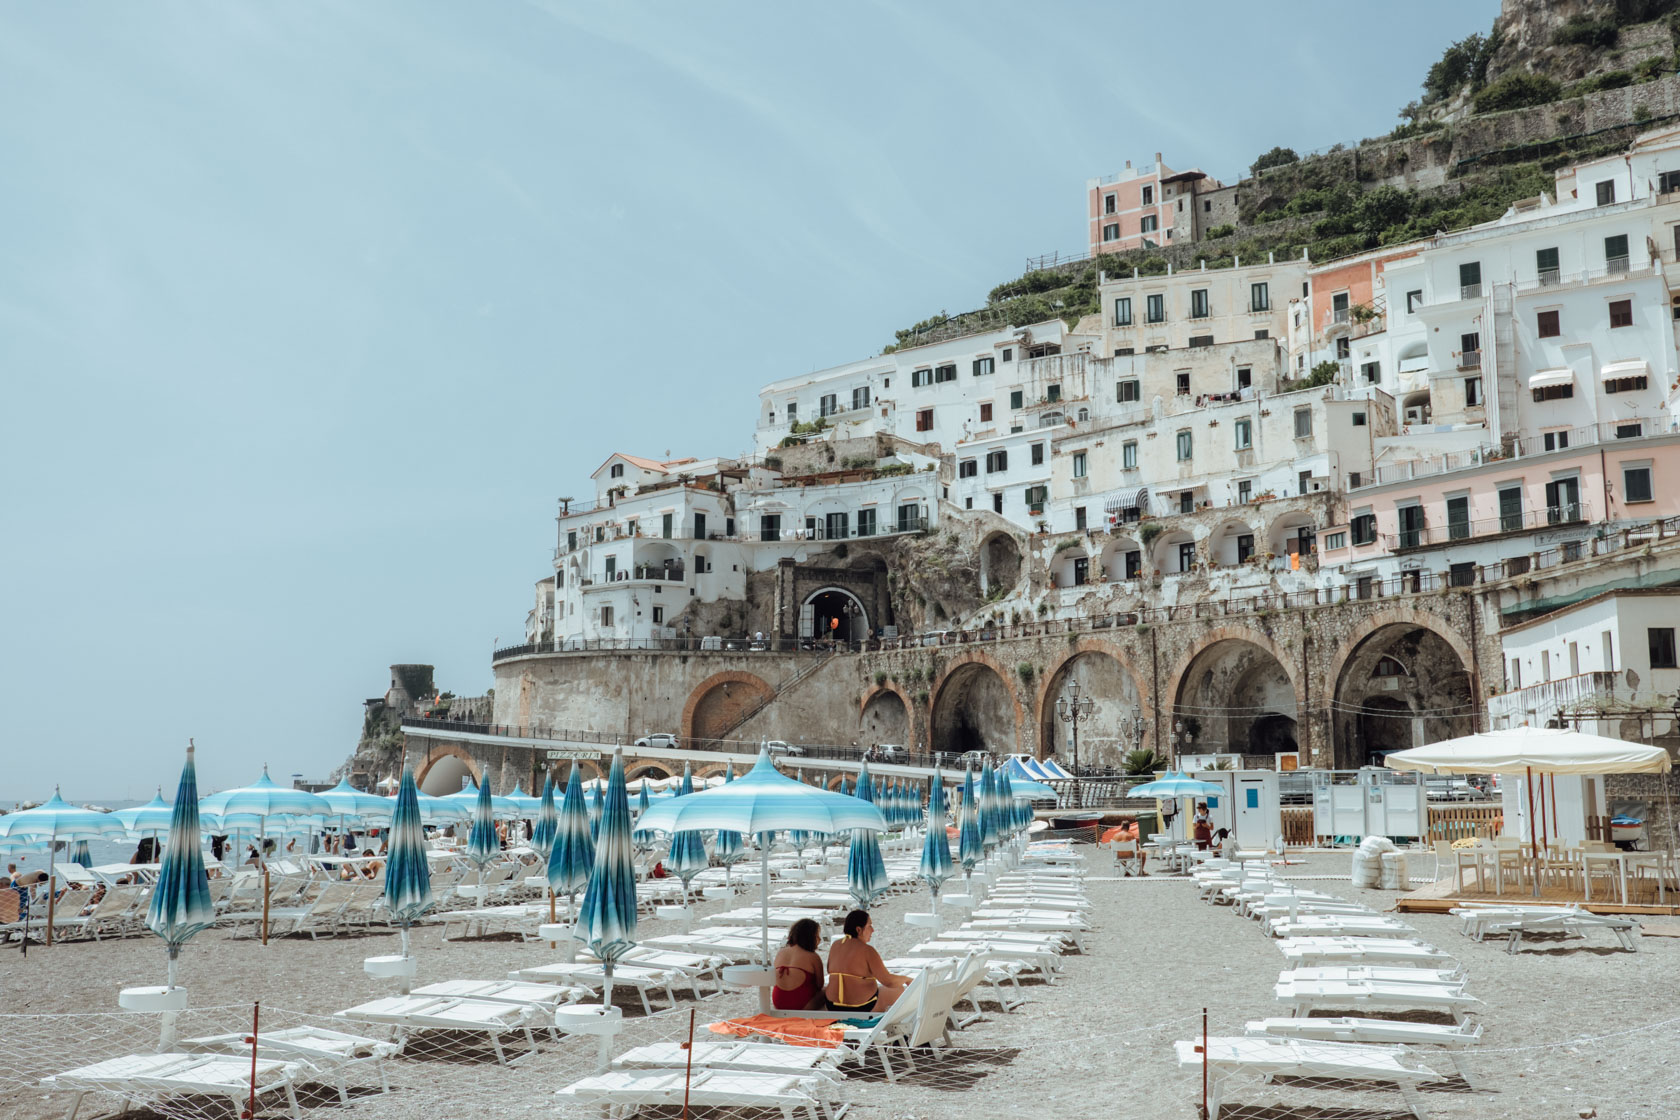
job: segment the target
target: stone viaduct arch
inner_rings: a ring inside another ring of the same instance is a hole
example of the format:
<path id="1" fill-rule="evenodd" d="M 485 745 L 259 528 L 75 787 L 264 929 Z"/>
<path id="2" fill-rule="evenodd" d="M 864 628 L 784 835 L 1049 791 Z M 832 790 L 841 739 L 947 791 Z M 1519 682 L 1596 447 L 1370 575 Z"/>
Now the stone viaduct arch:
<path id="1" fill-rule="evenodd" d="M 684 742 L 718 737 L 757 704 L 773 696 L 775 690 L 759 676 L 744 671 L 730 670 L 714 674 L 703 681 L 690 692 L 682 712 L 680 733 Z"/>
<path id="2" fill-rule="evenodd" d="M 432 745 L 428 750 L 426 759 L 416 771 L 416 786 L 420 792 L 433 796 L 442 796 L 459 792 L 462 787 L 461 777 L 470 777 L 476 784 L 480 779 L 484 768 L 463 746 L 448 743 Z"/>
<path id="3" fill-rule="evenodd" d="M 922 736 L 916 725 L 916 708 L 909 693 L 894 680 L 868 689 L 859 703 L 859 747 L 887 744 L 910 746 L 921 742 Z"/>
<path id="4" fill-rule="evenodd" d="M 1021 701 L 1009 678 L 1009 670 L 988 653 L 972 649 L 948 661 L 931 693 L 929 708 L 928 747 L 933 752 L 961 753 L 982 749 L 998 755 L 1029 749 Z"/>
<path id="5" fill-rule="evenodd" d="M 1384 753 L 1473 732 L 1481 687 L 1471 644 L 1442 615 L 1397 604 L 1374 610 L 1358 623 L 1330 656 L 1325 683 L 1332 701 L 1330 717 L 1335 767 L 1350 768 L 1371 764 Z"/>
<path id="6" fill-rule="evenodd" d="M 1080 764 L 1084 767 L 1118 768 L 1126 752 L 1142 743 L 1129 732 L 1130 717 L 1139 714 L 1152 723 L 1156 711 L 1136 670 L 1121 648 L 1100 638 L 1082 637 L 1042 674 L 1033 698 L 1037 729 L 1036 758 L 1056 754 L 1063 765 L 1071 766 L 1072 760 L 1062 748 L 1068 739 L 1067 725 L 1056 714 L 1055 705 L 1071 681 L 1078 681 L 1081 695 L 1089 697 L 1097 704 L 1089 720 L 1080 722 Z"/>
<path id="7" fill-rule="evenodd" d="M 1170 675 L 1157 736 L 1162 750 L 1172 750 L 1170 737 L 1181 723 L 1177 753 L 1222 753 L 1261 754 L 1309 748 L 1308 735 L 1299 724 L 1308 704 L 1296 660 L 1265 631 L 1245 626 L 1213 627 L 1198 639 Z"/>

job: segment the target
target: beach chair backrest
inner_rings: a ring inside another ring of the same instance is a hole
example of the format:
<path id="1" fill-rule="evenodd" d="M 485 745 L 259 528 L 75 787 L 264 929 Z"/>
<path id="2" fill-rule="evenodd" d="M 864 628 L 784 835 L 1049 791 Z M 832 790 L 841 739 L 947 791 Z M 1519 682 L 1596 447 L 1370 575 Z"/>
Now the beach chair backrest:
<path id="1" fill-rule="evenodd" d="M 909 1033 L 908 1026 L 918 1014 L 924 991 L 943 975 L 948 975 L 949 965 L 942 965 L 924 970 L 916 976 L 894 1004 L 884 1012 L 866 1036 L 859 1042 L 859 1050 L 865 1050 L 879 1042 L 886 1042 Z"/>
<path id="2" fill-rule="evenodd" d="M 932 973 L 921 995 L 914 1022 L 907 1033 L 906 1046 L 915 1047 L 928 1045 L 943 1038 L 947 1031 L 949 1019 L 959 998 L 959 966 L 939 965 L 923 973 Z M 901 1002 L 911 994 L 907 991 Z"/>

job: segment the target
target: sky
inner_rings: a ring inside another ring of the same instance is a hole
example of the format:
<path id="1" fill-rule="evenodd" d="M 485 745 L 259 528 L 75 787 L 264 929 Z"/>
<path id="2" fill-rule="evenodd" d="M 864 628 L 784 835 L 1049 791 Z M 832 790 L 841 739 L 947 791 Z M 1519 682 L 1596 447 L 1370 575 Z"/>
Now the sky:
<path id="1" fill-rule="evenodd" d="M 1084 251 L 1085 181 L 1154 157 L 1234 182 L 1257 155 L 1280 143 L 1304 152 L 1387 132 L 1447 43 L 1491 26 L 1498 0 L 1419 0 L 1403 18 L 1340 3 L 1205 4 L 1193 22 L 1118 3 L 462 3 L 423 2 L 91 4 L 68 0 L 0 12 L 0 403 L 0 668 L 12 696 L 0 735 L 0 805 L 49 795 L 114 800 L 173 786 L 190 736 L 205 790 L 245 784 L 262 770 L 323 778 L 354 749 L 365 699 L 383 694 L 392 662 L 433 663 L 440 687 L 473 696 L 491 686 L 491 649 L 521 641 L 535 582 L 550 573 L 557 496 L 589 493 L 589 474 L 615 449 L 660 457 L 744 453 L 750 446 L 760 384 L 879 353 L 896 330 L 937 312 L 971 310 L 1039 253 Z"/>

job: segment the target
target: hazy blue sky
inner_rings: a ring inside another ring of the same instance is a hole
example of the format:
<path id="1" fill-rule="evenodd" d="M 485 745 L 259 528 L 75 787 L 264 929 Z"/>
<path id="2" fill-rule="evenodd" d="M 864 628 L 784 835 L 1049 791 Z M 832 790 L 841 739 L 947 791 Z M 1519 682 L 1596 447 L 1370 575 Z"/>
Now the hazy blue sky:
<path id="1" fill-rule="evenodd" d="M 491 645 L 519 641 L 534 582 L 549 572 L 556 495 L 585 493 L 588 472 L 615 448 L 652 455 L 738 453 L 748 448 L 760 383 L 875 353 L 898 328 L 938 311 L 973 308 L 1031 254 L 1084 248 L 1084 180 L 1153 155 L 1230 180 L 1274 143 L 1306 150 L 1387 131 L 1447 42 L 1490 26 L 1497 0 L 1416 2 L 1399 15 L 1338 3 L 1200 5 L 1194 18 L 1115 3 L 699 4 L 357 3 L 10 4 L 0 15 L 0 369 L 6 381 L 0 670 L 10 698 L 0 734 L 0 797 L 119 797 L 173 784 L 186 737 L 196 736 L 205 786 L 241 785 L 261 768 L 323 776 L 354 746 L 363 698 L 383 693 L 390 662 L 434 662 L 442 687 L 475 694 L 488 686 Z"/>

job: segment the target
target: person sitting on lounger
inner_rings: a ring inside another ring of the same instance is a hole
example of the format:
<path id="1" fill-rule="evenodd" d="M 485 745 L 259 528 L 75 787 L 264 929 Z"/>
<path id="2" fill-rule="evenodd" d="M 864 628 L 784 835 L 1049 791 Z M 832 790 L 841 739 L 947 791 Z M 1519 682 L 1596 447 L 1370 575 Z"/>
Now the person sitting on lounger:
<path id="1" fill-rule="evenodd" d="M 378 879 L 383 869 L 384 864 L 382 860 L 373 858 L 371 862 L 365 865 L 362 871 L 363 876 L 367 879 L 372 880 Z M 371 847 L 363 850 L 363 857 L 374 857 L 376 855 Z"/>
<path id="2" fill-rule="evenodd" d="M 845 936 L 831 948 L 828 964 L 828 978 L 824 991 L 828 1007 L 837 1011 L 867 1012 L 884 1011 L 901 995 L 912 978 L 888 972 L 879 953 L 869 943 L 875 931 L 868 911 L 852 910 L 844 921 Z"/>
<path id="3" fill-rule="evenodd" d="M 821 1010 L 825 1008 L 823 963 L 817 952 L 820 931 L 817 922 L 805 917 L 794 922 L 790 928 L 785 945 L 778 952 L 773 961 L 776 977 L 772 990 L 772 1001 L 775 1008 L 787 1010 Z"/>
<path id="4" fill-rule="evenodd" d="M 1101 837 L 1101 842 L 1106 843 L 1116 842 L 1136 844 L 1139 839 L 1139 826 L 1135 817 L 1123 817 L 1117 826 L 1104 832 Z M 1147 875 L 1146 864 L 1148 853 L 1139 845 L 1135 851 L 1140 875 Z"/>

